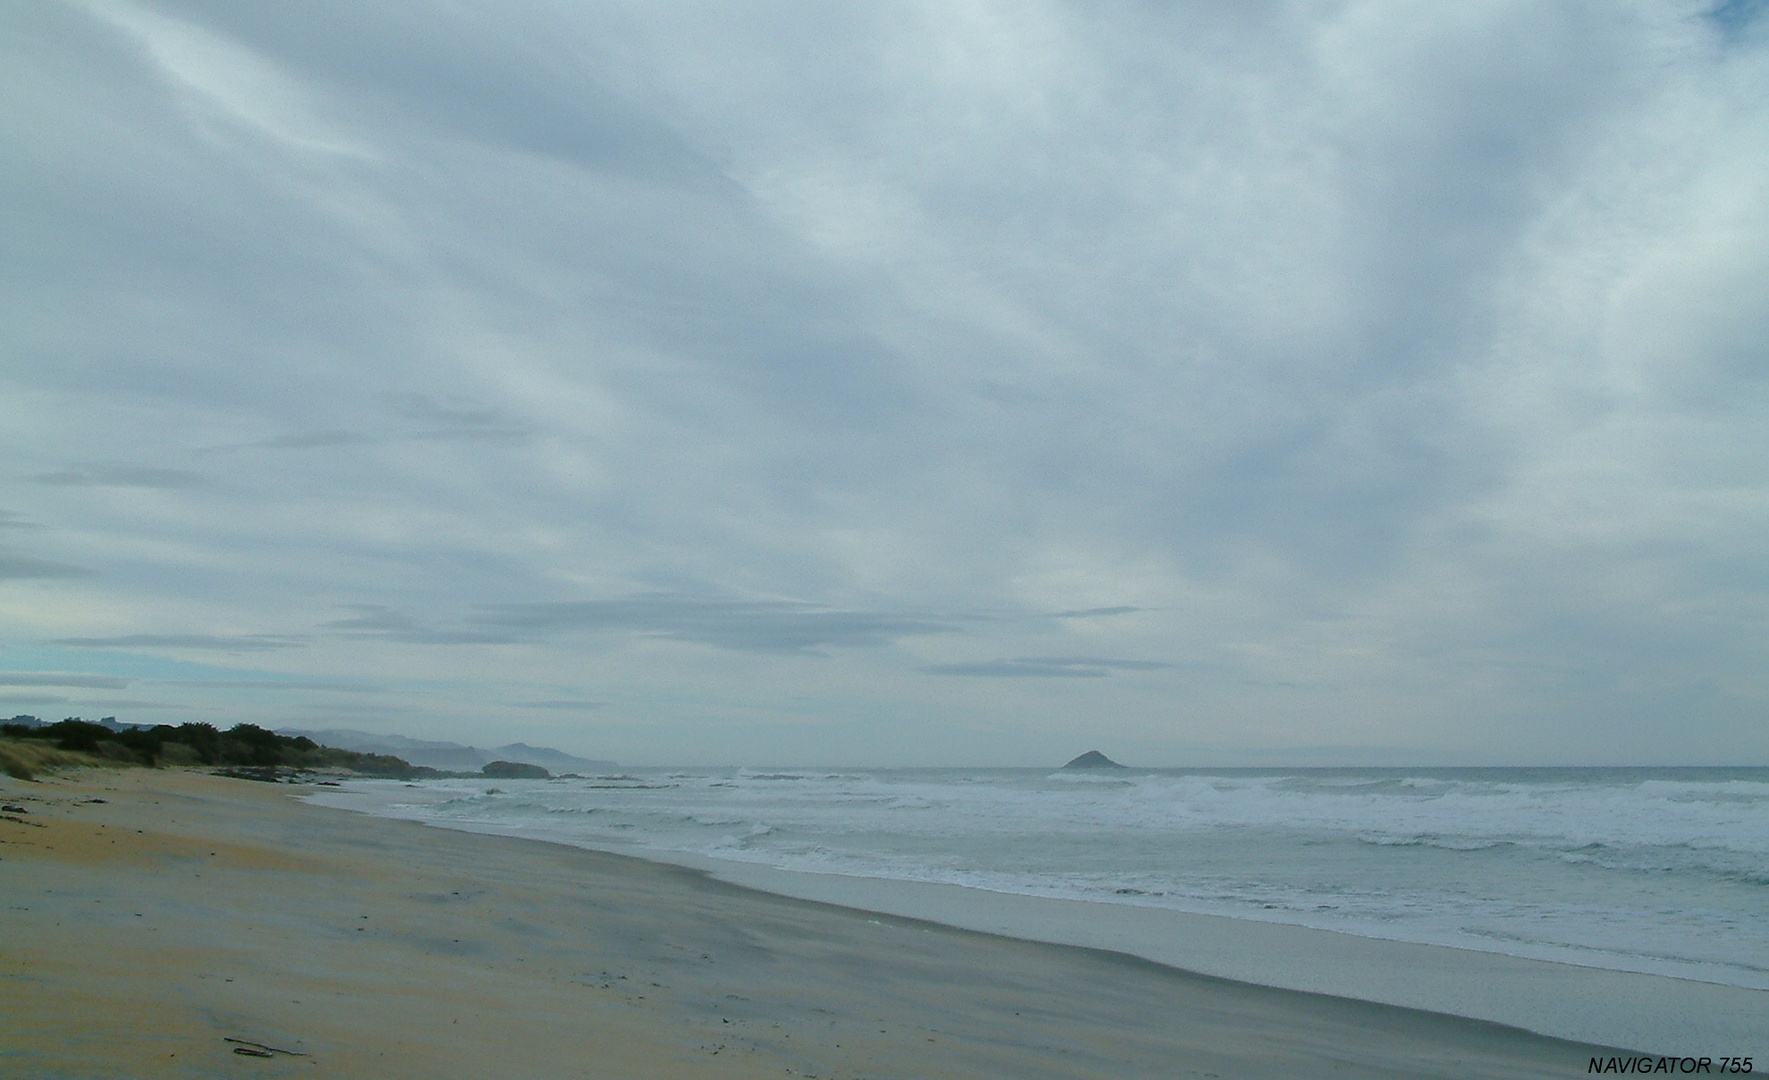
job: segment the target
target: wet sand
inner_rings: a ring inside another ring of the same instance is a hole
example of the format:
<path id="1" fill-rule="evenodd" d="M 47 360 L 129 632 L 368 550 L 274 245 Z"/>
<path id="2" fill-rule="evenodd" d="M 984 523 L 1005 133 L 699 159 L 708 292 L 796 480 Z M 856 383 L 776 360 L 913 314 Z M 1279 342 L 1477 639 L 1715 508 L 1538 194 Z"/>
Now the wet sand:
<path id="1" fill-rule="evenodd" d="M 300 804 L 301 789 L 172 770 L 120 770 L 0 783 L 0 795 L 29 813 L 0 815 L 0 1075 L 34 1077 L 866 1077 L 1565 1077 L 1584 1074 L 1594 1048 L 1485 1022 L 1191 974 L 1112 952 L 1031 942 L 753 891 L 686 869 L 524 840 L 446 831 Z"/>

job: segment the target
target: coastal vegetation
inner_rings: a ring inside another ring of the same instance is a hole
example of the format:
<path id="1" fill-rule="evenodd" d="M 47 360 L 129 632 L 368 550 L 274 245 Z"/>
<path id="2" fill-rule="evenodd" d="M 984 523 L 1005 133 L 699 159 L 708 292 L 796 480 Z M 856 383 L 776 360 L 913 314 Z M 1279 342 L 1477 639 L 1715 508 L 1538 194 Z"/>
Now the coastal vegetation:
<path id="1" fill-rule="evenodd" d="M 102 759 L 87 754 L 65 751 L 55 747 L 36 742 L 10 738 L 0 738 L 0 772 L 17 779 L 32 780 L 40 772 L 72 767 L 111 764 Z"/>
<path id="2" fill-rule="evenodd" d="M 321 745 L 304 736 L 285 736 L 246 722 L 223 730 L 205 722 L 145 727 L 100 724 L 72 717 L 53 724 L 38 724 L 34 717 L 18 717 L 0 727 L 0 769 L 17 778 L 29 779 L 36 770 L 72 765 L 197 765 L 241 769 L 341 769 L 365 775 L 402 779 L 440 775 L 437 770 L 413 765 L 396 756 L 352 751 Z"/>

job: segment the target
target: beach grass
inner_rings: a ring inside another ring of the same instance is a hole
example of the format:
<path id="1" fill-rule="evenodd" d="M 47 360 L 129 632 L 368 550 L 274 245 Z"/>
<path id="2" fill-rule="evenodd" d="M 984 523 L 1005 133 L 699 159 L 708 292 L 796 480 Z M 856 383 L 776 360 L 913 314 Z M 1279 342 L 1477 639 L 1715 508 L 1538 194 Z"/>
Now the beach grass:
<path id="1" fill-rule="evenodd" d="M 80 767 L 104 767 L 118 764 L 97 755 L 64 750 L 23 739 L 0 738 L 0 771 L 15 779 L 31 781 L 40 773 Z"/>

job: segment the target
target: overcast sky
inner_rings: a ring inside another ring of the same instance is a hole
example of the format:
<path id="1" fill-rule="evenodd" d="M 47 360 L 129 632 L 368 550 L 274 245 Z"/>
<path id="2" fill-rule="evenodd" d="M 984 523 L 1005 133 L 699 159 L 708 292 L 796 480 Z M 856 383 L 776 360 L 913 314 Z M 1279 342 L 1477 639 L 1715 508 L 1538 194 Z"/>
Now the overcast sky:
<path id="1" fill-rule="evenodd" d="M 1440 3 L 1399 0 L 925 4 L 139 0 L 47 0 L 0 6 L 0 714 L 367 730 L 490 744 L 520 739 L 629 763 L 1046 765 L 1093 747 L 1135 764 L 1769 763 L 1769 6 L 1761 0 Z"/>

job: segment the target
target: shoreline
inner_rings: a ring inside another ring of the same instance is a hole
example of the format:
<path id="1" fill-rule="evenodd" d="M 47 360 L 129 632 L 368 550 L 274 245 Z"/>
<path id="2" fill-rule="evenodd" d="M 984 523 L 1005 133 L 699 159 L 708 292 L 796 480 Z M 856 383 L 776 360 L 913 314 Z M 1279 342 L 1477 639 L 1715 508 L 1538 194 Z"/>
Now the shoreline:
<path id="1" fill-rule="evenodd" d="M 717 879 L 777 894 L 927 921 L 1006 937 L 1120 953 L 1180 971 L 1257 985 L 1401 1007 L 1505 1025 L 1548 1037 L 1604 1045 L 1629 1045 L 1654 1054 L 1681 1055 L 1692 1045 L 1742 1047 L 1737 1056 L 1760 1055 L 1769 1042 L 1769 992 L 1725 984 L 1522 958 L 1501 953 L 1384 939 L 1291 924 L 1134 906 L 994 892 L 946 884 L 855 878 L 729 864 L 705 869 Z"/>
<path id="2" fill-rule="evenodd" d="M 1105 950 L 1188 972 L 1257 985 L 1417 1009 L 1511 1026 L 1553 1038 L 1639 1048 L 1662 1054 L 1686 1054 L 1691 1046 L 1725 1046 L 1727 1056 L 1769 1055 L 1769 990 L 1670 975 L 1531 958 L 1495 951 L 1377 937 L 1297 924 L 1152 907 L 995 891 L 951 884 L 791 870 L 691 853 L 543 837 L 493 826 L 442 823 L 351 805 L 374 790 L 305 793 L 305 803 L 450 831 L 530 840 L 698 870 L 720 881 L 772 894 L 1024 940 Z M 399 799 L 408 803 L 414 789 L 400 786 Z"/>
<path id="3" fill-rule="evenodd" d="M 49 1077 L 378 1076 L 1086 1077 L 1153 1076 L 1290 1077 L 1337 1071 L 1359 1076 L 1582 1076 L 1590 1058 L 1624 1051 L 1544 1037 L 1488 1022 L 1199 975 L 1098 948 L 1047 944 L 755 890 L 686 868 L 540 841 L 447 830 L 302 804 L 293 789 L 172 770 L 127 770 L 0 785 L 28 813 L 0 815 L 0 893 L 8 931 L 0 941 L 0 1072 Z M 1703 1046 L 1666 1049 L 1715 1055 L 1749 1050 Z"/>

